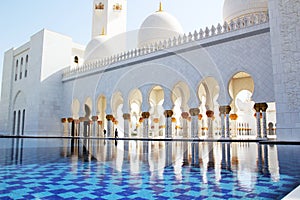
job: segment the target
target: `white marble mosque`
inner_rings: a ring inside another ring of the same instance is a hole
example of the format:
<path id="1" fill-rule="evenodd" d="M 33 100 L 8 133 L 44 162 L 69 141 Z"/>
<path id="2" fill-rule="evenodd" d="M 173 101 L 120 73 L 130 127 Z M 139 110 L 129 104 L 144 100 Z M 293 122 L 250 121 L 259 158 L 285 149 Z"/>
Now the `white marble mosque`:
<path id="1" fill-rule="evenodd" d="M 135 31 L 126 32 L 127 12 L 127 0 L 94 0 L 92 31 L 91 41 L 85 46 L 73 42 L 72 38 L 45 29 L 31 36 L 30 40 L 19 47 L 10 49 L 5 53 L 4 60 L 0 109 L 0 132 L 7 135 L 49 136 L 114 137 L 116 127 L 120 137 L 131 138 L 184 138 L 217 139 L 221 138 L 242 139 L 259 139 L 300 140 L 300 31 L 299 0 L 284 1 L 280 0 L 224 0 L 223 21 L 218 24 L 205 27 L 198 27 L 185 34 L 180 23 L 160 5 L 157 10 L 148 16 Z"/>

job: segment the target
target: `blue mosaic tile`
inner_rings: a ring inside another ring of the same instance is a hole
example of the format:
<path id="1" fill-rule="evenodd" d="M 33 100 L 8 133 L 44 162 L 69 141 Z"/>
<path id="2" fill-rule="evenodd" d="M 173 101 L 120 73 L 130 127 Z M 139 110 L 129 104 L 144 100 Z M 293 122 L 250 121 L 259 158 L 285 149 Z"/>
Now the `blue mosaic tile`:
<path id="1" fill-rule="evenodd" d="M 293 175 L 284 174 L 280 174 L 280 180 L 273 181 L 270 173 L 266 172 L 256 172 L 254 168 L 249 174 L 253 179 L 249 179 L 248 181 L 256 180 L 251 186 L 247 185 L 242 185 L 237 174 L 238 168 L 229 170 L 222 170 L 220 165 L 216 164 L 214 166 L 204 170 L 188 164 L 181 168 L 181 176 L 177 177 L 174 173 L 175 167 L 166 167 L 162 169 L 162 175 L 159 171 L 149 172 L 148 161 L 143 160 L 138 163 L 140 171 L 132 173 L 130 169 L 131 166 L 129 160 L 124 160 L 122 167 L 122 171 L 115 169 L 116 164 L 110 159 L 109 162 L 93 160 L 86 162 L 79 158 L 76 163 L 72 163 L 68 157 L 59 157 L 60 154 L 53 153 L 47 158 L 44 153 L 35 157 L 37 164 L 32 164 L 33 160 L 25 157 L 22 165 L 15 164 L 7 165 L 0 164 L 0 178 L 6 182 L 0 184 L 0 199 L 168 199 L 172 198 L 177 199 L 212 199 L 213 197 L 221 199 L 237 199 L 246 198 L 277 199 L 282 197 L 294 188 L 299 184 L 299 173 L 300 165 L 296 164 L 292 167 L 282 171 L 287 171 Z M 217 171 L 213 168 L 219 168 Z"/>

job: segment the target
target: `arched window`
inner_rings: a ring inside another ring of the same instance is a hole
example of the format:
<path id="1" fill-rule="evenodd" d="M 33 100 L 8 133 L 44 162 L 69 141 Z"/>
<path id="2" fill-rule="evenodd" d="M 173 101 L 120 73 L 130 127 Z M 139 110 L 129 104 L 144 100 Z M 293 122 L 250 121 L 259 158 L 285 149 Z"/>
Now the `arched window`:
<path id="1" fill-rule="evenodd" d="M 28 63 L 28 55 L 26 55 L 25 64 L 25 72 L 24 76 L 27 77 L 27 73 Z"/>
<path id="2" fill-rule="evenodd" d="M 12 129 L 13 127 L 12 134 L 15 135 L 15 131 L 16 121 L 16 111 L 14 111 L 13 116 L 13 125 Z"/>
<path id="3" fill-rule="evenodd" d="M 23 57 L 21 58 L 20 71 L 20 75 L 19 79 L 22 79 L 22 75 L 23 61 Z"/>
<path id="4" fill-rule="evenodd" d="M 18 67 L 19 61 L 17 59 L 16 63 L 15 74 L 15 81 L 17 81 L 18 71 Z"/>
<path id="5" fill-rule="evenodd" d="M 22 120 L 22 127 L 21 134 L 24 135 L 25 121 L 25 109 L 23 109 Z"/>
<path id="6" fill-rule="evenodd" d="M 78 56 L 75 56 L 74 59 L 74 63 L 78 64 L 79 61 Z"/>

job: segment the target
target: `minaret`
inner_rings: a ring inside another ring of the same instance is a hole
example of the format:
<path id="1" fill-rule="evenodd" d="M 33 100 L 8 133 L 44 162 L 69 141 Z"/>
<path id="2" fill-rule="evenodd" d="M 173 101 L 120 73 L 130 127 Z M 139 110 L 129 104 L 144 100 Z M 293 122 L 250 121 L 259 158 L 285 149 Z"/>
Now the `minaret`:
<path id="1" fill-rule="evenodd" d="M 93 12 L 92 33 L 92 38 L 93 38 L 102 34 L 102 30 L 104 29 L 106 35 L 111 36 L 118 35 L 118 34 L 126 32 L 127 12 L 127 0 L 94 0 L 93 7 Z"/>

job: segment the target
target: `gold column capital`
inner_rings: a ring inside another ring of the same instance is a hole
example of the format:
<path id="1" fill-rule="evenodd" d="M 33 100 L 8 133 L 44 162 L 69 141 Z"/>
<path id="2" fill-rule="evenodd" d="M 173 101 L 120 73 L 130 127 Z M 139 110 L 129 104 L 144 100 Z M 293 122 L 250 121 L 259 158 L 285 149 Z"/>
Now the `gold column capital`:
<path id="1" fill-rule="evenodd" d="M 256 112 L 260 112 L 260 103 L 255 103 L 254 106 L 254 108 Z"/>
<path id="2" fill-rule="evenodd" d="M 208 118 L 213 118 L 214 116 L 214 112 L 212 110 L 208 110 L 207 109 L 206 114 Z"/>
<path id="3" fill-rule="evenodd" d="M 190 115 L 193 116 L 198 116 L 200 112 L 200 109 L 198 108 L 191 108 L 189 111 Z"/>
<path id="4" fill-rule="evenodd" d="M 113 115 L 106 115 L 106 118 L 108 121 L 112 121 L 114 119 Z"/>
<path id="5" fill-rule="evenodd" d="M 98 120 L 98 116 L 92 116 L 92 121 L 97 121 Z"/>
<path id="6" fill-rule="evenodd" d="M 150 117 L 150 113 L 148 112 L 142 112 L 142 115 L 143 119 L 148 119 Z"/>
<path id="7" fill-rule="evenodd" d="M 189 113 L 187 112 L 182 112 L 181 116 L 183 119 L 187 119 L 189 117 Z"/>
<path id="8" fill-rule="evenodd" d="M 172 117 L 173 113 L 173 111 L 171 110 L 165 110 L 164 114 L 166 118 L 167 117 Z"/>
<path id="9" fill-rule="evenodd" d="M 85 121 L 85 117 L 80 117 L 79 120 L 80 122 L 84 122 Z"/>
<path id="10" fill-rule="evenodd" d="M 268 108 L 268 104 L 266 103 L 260 103 L 260 107 L 262 111 L 262 112 L 266 112 L 267 108 Z"/>
<path id="11" fill-rule="evenodd" d="M 131 119 L 131 115 L 128 113 L 124 113 L 123 116 L 124 120 L 130 120 Z"/>
<path id="12" fill-rule="evenodd" d="M 229 114 L 231 110 L 231 108 L 228 104 L 226 107 L 225 105 L 225 114 Z"/>

